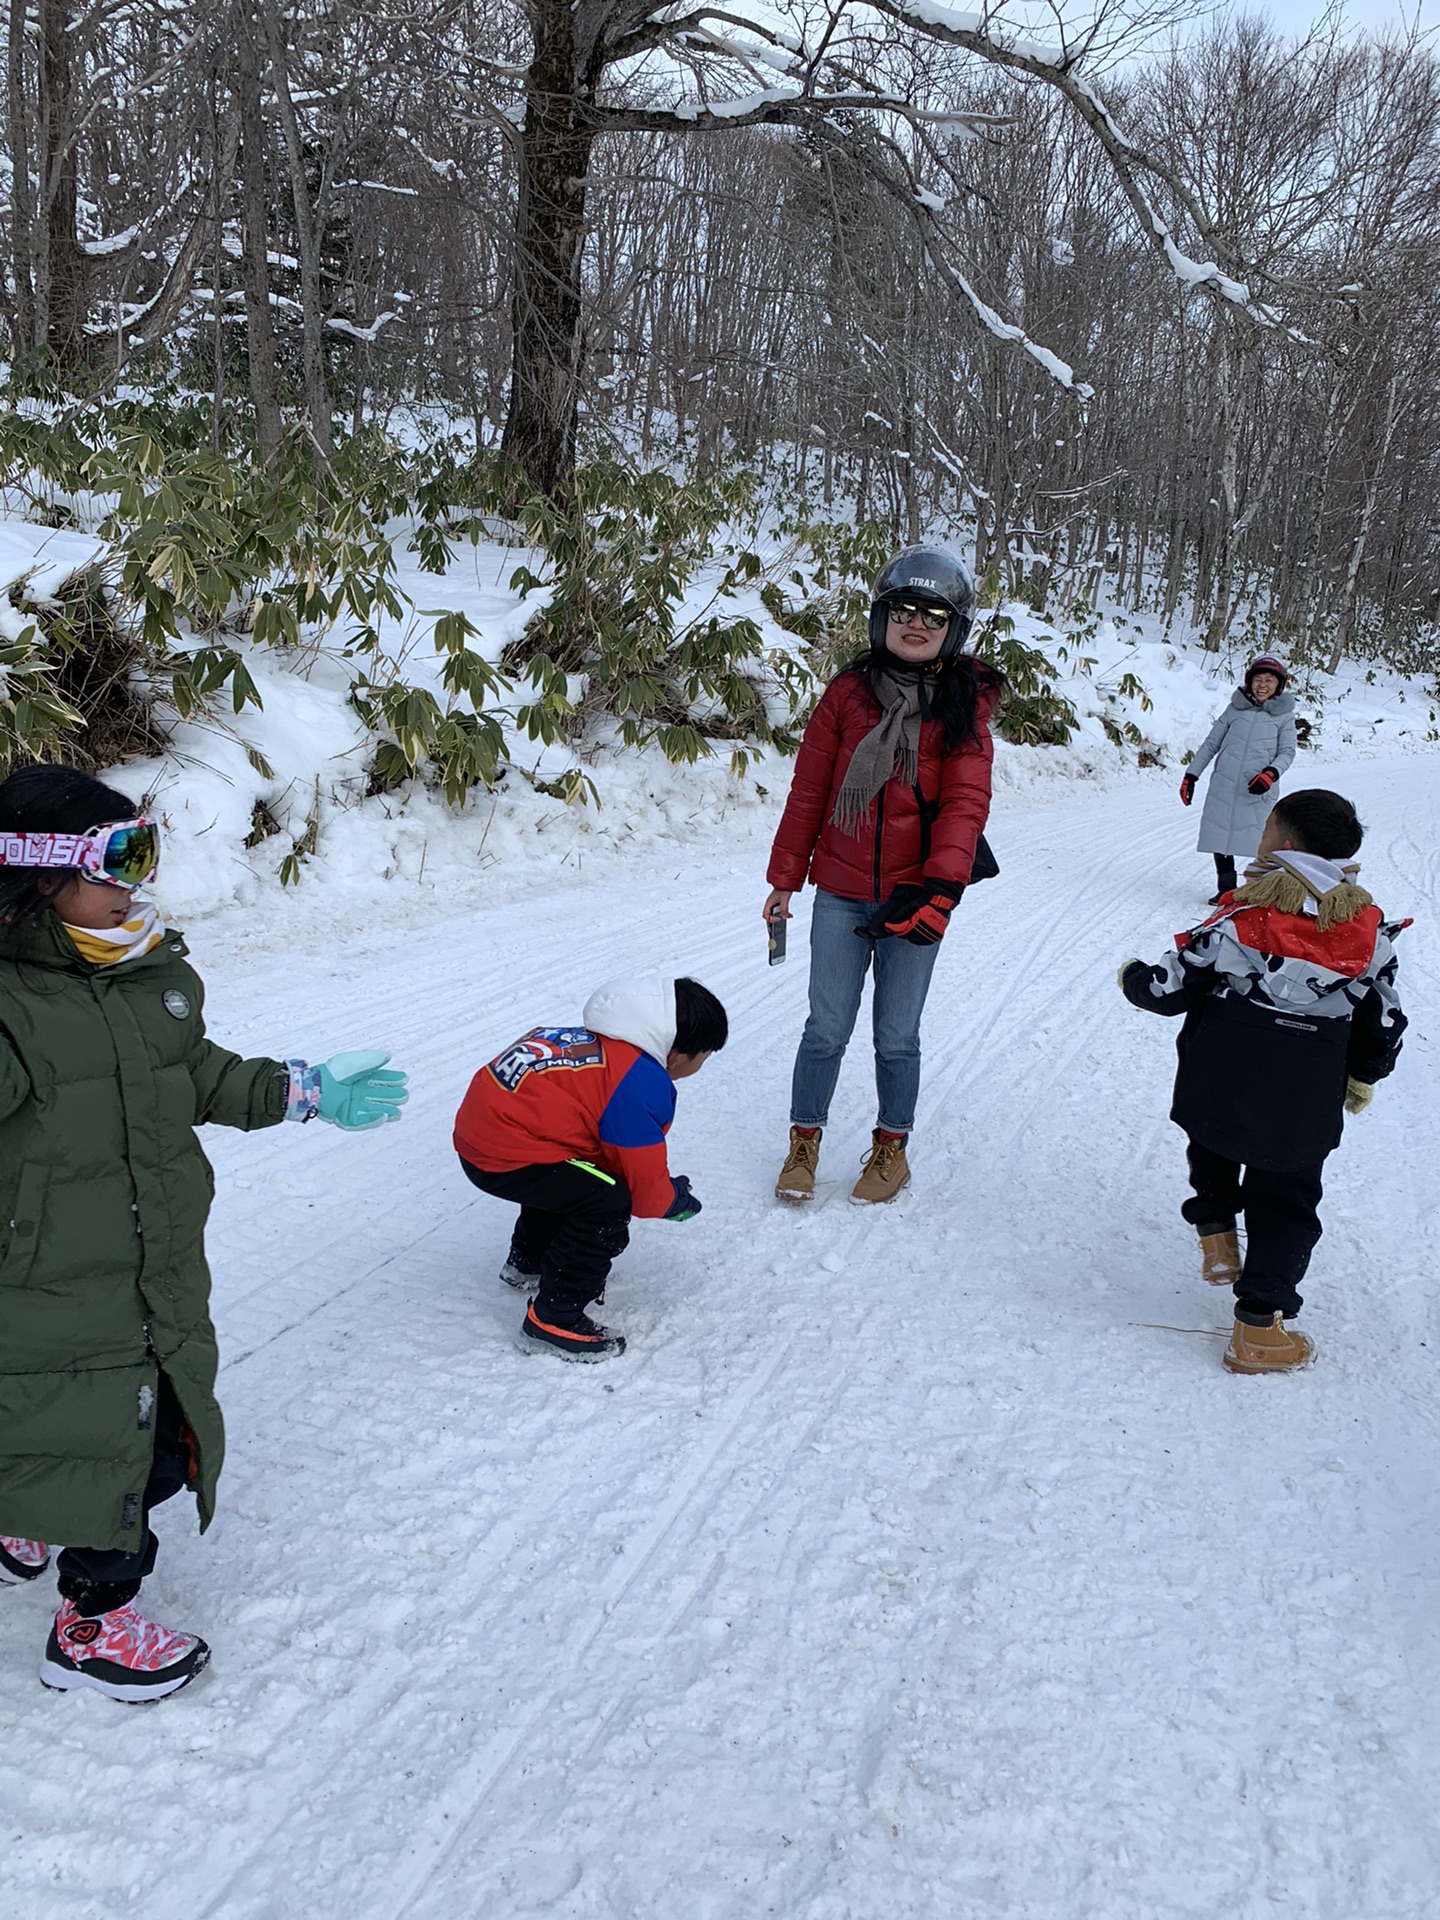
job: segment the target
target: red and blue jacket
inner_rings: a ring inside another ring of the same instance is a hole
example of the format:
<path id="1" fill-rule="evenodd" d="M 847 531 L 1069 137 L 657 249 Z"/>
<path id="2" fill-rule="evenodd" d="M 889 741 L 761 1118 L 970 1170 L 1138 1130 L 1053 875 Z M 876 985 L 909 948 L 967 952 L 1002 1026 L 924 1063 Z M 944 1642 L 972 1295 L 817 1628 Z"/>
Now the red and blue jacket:
<path id="1" fill-rule="evenodd" d="M 577 1160 L 588 1161 L 623 1180 L 629 1190 L 633 1216 L 662 1218 L 676 1199 L 668 1166 L 665 1139 L 676 1110 L 675 1086 L 657 1058 L 635 1045 L 579 1026 L 537 1028 L 523 1036 L 474 1076 L 457 1116 L 453 1140 L 460 1157 L 483 1172 L 498 1173 Z"/>

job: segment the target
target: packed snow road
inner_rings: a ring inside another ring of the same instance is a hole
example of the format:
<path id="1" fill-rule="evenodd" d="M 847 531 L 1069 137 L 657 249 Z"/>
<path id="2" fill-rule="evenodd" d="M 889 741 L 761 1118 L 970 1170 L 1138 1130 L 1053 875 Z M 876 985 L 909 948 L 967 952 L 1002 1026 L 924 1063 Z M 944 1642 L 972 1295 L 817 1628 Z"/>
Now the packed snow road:
<path id="1" fill-rule="evenodd" d="M 1329 1167 L 1325 1234 L 1305 1291 L 1320 1364 L 1296 1379 L 1234 1379 L 1219 1367 L 1228 1298 L 1200 1285 L 1181 1199 L 1181 1140 L 1166 1119 L 1174 1028 L 1128 1009 L 1113 974 L 1203 912 L 1209 861 L 1193 853 L 1193 822 L 1157 783 L 995 816 L 1002 877 L 966 898 L 942 951 L 929 1007 L 914 1190 L 884 1211 L 846 1204 L 873 1111 L 867 1045 L 851 1048 L 821 1166 L 829 1194 L 808 1213 L 772 1201 L 805 986 L 803 929 L 783 970 L 763 965 L 764 841 L 712 832 L 681 860 L 437 923 L 241 956 L 204 925 L 189 929 L 216 1035 L 251 1052 L 386 1043 L 415 1089 L 404 1125 L 357 1139 L 311 1129 L 207 1137 L 221 1186 L 210 1239 L 231 1443 L 219 1521 L 203 1541 L 179 1501 L 158 1519 L 165 1549 L 146 1606 L 215 1645 L 214 1667 L 190 1692 L 143 1712 L 37 1685 L 50 1585 L 0 1594 L 6 1911 L 39 1920 L 497 1920 L 538 1913 L 605 1920 L 1431 1920 L 1440 1883 L 1435 1802 L 1440 1543 L 1435 1062 L 1440 761 L 1420 757 L 1335 770 L 1371 827 L 1362 875 L 1390 914 L 1418 916 L 1401 945 L 1407 1052 Z M 630 1353 L 591 1370 L 514 1352 L 518 1298 L 496 1280 L 511 1214 L 458 1178 L 448 1136 L 468 1075 L 527 1025 L 570 1017 L 607 974 L 671 960 L 720 992 L 732 1017 L 732 1045 L 682 1090 L 671 1155 L 706 1203 L 692 1224 L 640 1223 L 606 1300 Z"/>

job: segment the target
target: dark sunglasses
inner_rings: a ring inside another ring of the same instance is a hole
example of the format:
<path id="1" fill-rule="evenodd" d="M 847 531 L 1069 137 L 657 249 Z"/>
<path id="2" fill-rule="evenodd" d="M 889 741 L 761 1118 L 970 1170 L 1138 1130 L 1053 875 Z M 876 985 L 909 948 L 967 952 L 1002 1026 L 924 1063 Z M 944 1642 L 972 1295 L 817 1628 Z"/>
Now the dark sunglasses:
<path id="1" fill-rule="evenodd" d="M 918 615 L 929 632 L 939 632 L 948 627 L 952 616 L 947 608 L 904 601 L 891 601 L 887 608 L 888 622 L 898 625 L 910 624 Z"/>

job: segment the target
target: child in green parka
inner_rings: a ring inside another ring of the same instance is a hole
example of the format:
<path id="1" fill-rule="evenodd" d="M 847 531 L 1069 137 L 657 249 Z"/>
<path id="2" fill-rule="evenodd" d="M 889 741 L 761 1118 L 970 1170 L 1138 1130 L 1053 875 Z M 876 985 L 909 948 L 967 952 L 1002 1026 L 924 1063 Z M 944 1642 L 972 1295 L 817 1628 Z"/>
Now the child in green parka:
<path id="1" fill-rule="evenodd" d="M 202 1531 L 210 1522 L 223 1445 L 203 1237 L 214 1181 L 193 1129 L 208 1122 L 246 1129 L 317 1118 L 354 1130 L 398 1119 L 407 1085 L 381 1052 L 342 1054 L 317 1067 L 302 1060 L 241 1059 L 205 1036 L 202 983 L 146 892 L 159 866 L 159 829 L 122 794 L 69 767 L 31 766 L 0 782 L 0 1582 L 37 1580 L 57 1541 L 60 1603 L 42 1660 L 41 1681 L 56 1689 L 90 1688 L 122 1701 L 149 1701 L 184 1687 L 209 1661 L 205 1641 L 147 1620 L 135 1600 L 157 1557 L 150 1511 L 186 1487 L 196 1493 Z"/>

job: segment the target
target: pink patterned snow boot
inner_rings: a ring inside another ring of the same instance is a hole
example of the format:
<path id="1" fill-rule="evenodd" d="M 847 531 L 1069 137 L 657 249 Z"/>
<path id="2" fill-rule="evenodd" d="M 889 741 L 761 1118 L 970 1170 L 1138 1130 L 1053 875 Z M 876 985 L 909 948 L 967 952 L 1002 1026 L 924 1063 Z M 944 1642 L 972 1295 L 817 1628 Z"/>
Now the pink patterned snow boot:
<path id="1" fill-rule="evenodd" d="M 210 1649 L 203 1640 L 147 1621 L 133 1602 L 97 1616 L 82 1615 L 68 1598 L 62 1601 L 48 1640 L 40 1672 L 43 1685 L 56 1690 L 92 1689 L 121 1702 L 151 1701 L 180 1690 L 199 1674 L 209 1661 Z"/>
<path id="2" fill-rule="evenodd" d="M 0 1536 L 0 1584 L 21 1584 L 34 1580 L 44 1573 L 49 1564 L 49 1552 L 46 1543 L 12 1536 Z"/>

